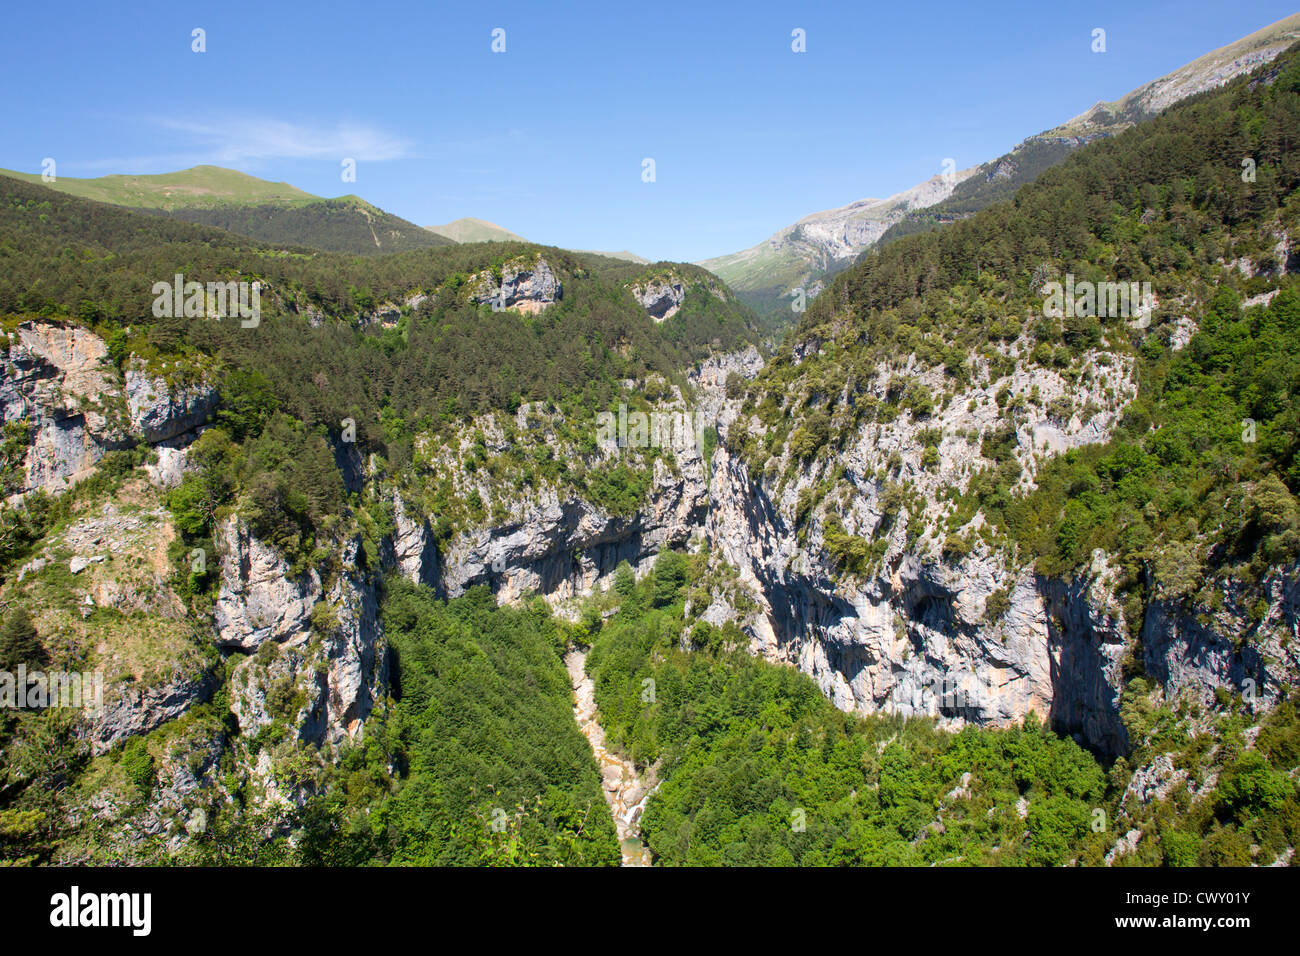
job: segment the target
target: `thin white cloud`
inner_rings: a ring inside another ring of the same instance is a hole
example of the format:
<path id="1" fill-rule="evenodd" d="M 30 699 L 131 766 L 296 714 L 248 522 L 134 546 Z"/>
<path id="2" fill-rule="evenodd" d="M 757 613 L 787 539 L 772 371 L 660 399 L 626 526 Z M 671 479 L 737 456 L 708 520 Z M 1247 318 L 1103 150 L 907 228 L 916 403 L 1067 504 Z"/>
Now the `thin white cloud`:
<path id="1" fill-rule="evenodd" d="M 158 145 L 168 147 L 167 151 L 143 155 L 110 157 L 67 161 L 65 169 L 86 172 L 146 173 L 205 164 L 248 167 L 255 168 L 269 160 L 324 159 L 337 162 L 349 158 L 362 162 L 376 162 L 411 157 L 410 142 L 368 125 L 348 123 L 316 127 L 260 117 L 232 116 L 224 119 L 196 120 L 178 120 L 170 118 L 151 118 L 143 120 L 161 134 L 157 136 Z"/>
<path id="2" fill-rule="evenodd" d="M 236 166 L 247 171 L 260 169 L 281 160 L 324 160 L 337 162 L 348 157 L 364 163 L 414 158 L 432 161 L 460 161 L 519 154 L 527 147 L 529 138 L 522 130 L 512 128 L 469 139 L 425 141 L 418 150 L 412 141 L 364 123 L 342 122 L 332 125 L 295 123 L 272 118 L 221 114 L 196 120 L 167 117 L 109 117 L 118 122 L 148 126 L 159 151 L 145 154 L 67 160 L 59 165 L 71 175 L 99 175 L 106 172 L 136 174 L 153 173 L 204 164 Z M 489 169 L 478 169 L 479 174 L 491 173 Z"/>
<path id="3" fill-rule="evenodd" d="M 154 124 L 188 140 L 183 149 L 186 154 L 210 156 L 213 162 L 225 164 L 274 159 L 339 159 L 348 158 L 369 162 L 399 159 L 409 155 L 410 145 L 407 141 L 365 124 L 339 123 L 332 126 L 313 126 L 266 118 L 234 116 L 218 120 L 178 120 L 170 118 L 155 118 Z"/>

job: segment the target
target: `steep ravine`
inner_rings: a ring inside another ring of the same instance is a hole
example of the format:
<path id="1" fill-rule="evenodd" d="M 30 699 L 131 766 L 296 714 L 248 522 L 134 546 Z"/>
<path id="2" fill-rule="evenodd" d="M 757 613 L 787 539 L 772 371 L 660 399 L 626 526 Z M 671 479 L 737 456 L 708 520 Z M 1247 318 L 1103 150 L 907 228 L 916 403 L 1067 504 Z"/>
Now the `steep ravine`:
<path id="1" fill-rule="evenodd" d="M 564 658 L 574 692 L 574 714 L 581 730 L 590 743 L 600 768 L 602 788 L 613 817 L 619 842 L 623 866 L 650 866 L 651 855 L 640 839 L 640 819 L 649 798 L 657 788 L 656 774 L 653 765 L 643 777 L 631 761 L 609 750 L 605 744 L 605 732 L 599 721 L 594 695 L 594 682 L 585 672 L 587 649 L 571 650 Z"/>
<path id="2" fill-rule="evenodd" d="M 797 464 L 788 482 L 753 473 L 725 447 L 741 403 L 726 397 L 725 379 L 732 372 L 751 379 L 763 365 L 756 352 L 717 356 L 692 376 L 693 402 L 706 421 L 716 424 L 721 440 L 706 462 L 693 446 L 678 450 L 675 473 L 657 462 L 655 480 L 639 513 L 617 519 L 582 501 L 560 499 L 523 509 L 509 525 L 478 529 L 439 554 L 430 534 L 408 536 L 398 554 L 400 566 L 438 568 L 434 586 L 450 596 L 475 583 L 488 583 L 504 603 L 531 591 L 559 606 L 607 585 L 620 559 L 645 574 L 660 548 L 705 547 L 735 569 L 758 610 L 740 613 L 725 595 L 715 594 L 703 616 L 713 624 L 734 618 L 750 636 L 753 653 L 808 673 L 832 702 L 845 711 L 929 714 L 951 727 L 1018 723 L 1030 713 L 1102 753 L 1118 755 L 1129 749 L 1119 711 L 1126 659 L 1136 659 L 1168 695 L 1188 690 L 1208 703 L 1220 688 L 1239 694 L 1252 685 L 1261 705 L 1270 707 L 1300 668 L 1296 642 L 1283 640 L 1300 626 L 1300 583 L 1291 569 L 1270 582 L 1271 603 L 1258 628 L 1230 607 L 1201 624 L 1194 609 L 1154 603 L 1145 621 L 1126 622 L 1114 592 L 1116 570 L 1102 552 L 1073 576 L 1047 577 L 1017 563 L 1005 550 L 979 543 L 962 558 L 942 553 L 935 539 L 908 534 L 908 523 L 923 525 L 934 515 L 903 513 L 886 522 L 878 476 L 890 455 L 901 455 L 900 481 L 910 481 L 936 505 L 938 482 L 955 482 L 983 463 L 977 445 L 959 436 L 993 427 L 998 388 L 1051 401 L 1068 387 L 1051 370 L 1023 369 L 973 386 L 933 419 L 901 418 L 884 429 L 864 428 L 857 441 L 829 460 Z M 1031 473 L 1038 456 L 1107 440 L 1120 409 L 1136 391 L 1130 364 L 1114 363 L 1087 389 L 1074 389 L 1080 403 L 1100 410 L 1060 422 L 1041 409 L 1021 424 L 1017 437 L 1022 463 Z M 879 568 L 862 578 L 837 571 L 823 537 L 828 515 L 838 512 L 854 534 L 888 543 Z M 844 465 L 847 496 L 795 526 L 799 494 L 824 480 L 834 465 Z M 921 468 L 919 430 L 937 423 L 945 432 L 937 470 Z M 1239 647 L 1236 636 L 1257 631 L 1259 647 Z M 1006 610 L 994 616 L 988 610 L 994 594 L 1002 594 Z"/>
<path id="3" fill-rule="evenodd" d="M 612 515 L 557 488 L 507 499 L 509 520 L 481 524 L 439 544 L 428 504 L 391 486 L 350 447 L 339 453 L 349 491 L 387 496 L 393 503 L 393 529 L 379 544 L 377 567 L 363 560 L 359 534 L 340 545 L 339 574 L 327 583 L 312 573 L 292 581 L 286 559 L 234 518 L 224 521 L 213 544 L 220 582 L 211 630 L 221 648 L 248 656 L 234 665 L 231 708 L 244 735 L 255 735 L 273 719 L 269 702 L 292 690 L 293 712 L 284 715 L 295 739 L 326 747 L 356 740 L 375 706 L 388 694 L 388 654 L 377 603 L 383 575 L 403 575 L 451 598 L 484 583 L 505 603 L 538 593 L 563 612 L 582 596 L 607 587 L 621 560 L 645 574 L 662 548 L 709 548 L 715 561 L 737 568 L 737 592 L 714 593 L 702 617 L 714 624 L 734 619 L 749 636 L 751 652 L 810 674 L 834 705 L 846 711 L 932 714 L 954 726 L 1017 723 L 1031 712 L 1100 751 L 1116 755 L 1129 749 L 1118 708 L 1129 660 L 1167 695 L 1187 690 L 1209 702 L 1221 691 L 1253 694 L 1260 708 L 1275 704 L 1300 669 L 1300 568 L 1295 564 L 1269 572 L 1262 584 L 1265 600 L 1247 617 L 1236 585 L 1213 614 L 1155 599 L 1136 621 L 1126 621 L 1113 592 L 1116 572 L 1102 552 L 1073 576 L 1045 577 L 978 541 L 965 557 L 945 556 L 932 538 L 909 536 L 907 511 L 886 518 L 878 476 L 894 456 L 896 480 L 913 482 L 922 499 L 934 502 L 936 482 L 953 482 L 982 464 L 979 441 L 961 437 L 993 427 L 998 389 L 1051 401 L 1067 389 L 1054 372 L 1025 368 L 973 385 L 926 421 L 903 415 L 884 428 L 866 428 L 839 453 L 760 474 L 726 449 L 742 403 L 726 396 L 728 375 L 753 378 L 764 365 L 756 350 L 716 356 L 692 375 L 689 404 L 720 436 L 707 461 L 694 443 L 655 463 L 644 505 L 632 515 Z M 152 612 L 173 635 L 165 650 L 177 664 L 151 678 L 109 681 L 104 714 L 85 730 L 96 751 L 157 728 L 212 696 L 215 654 L 194 651 L 181 632 L 182 600 L 169 590 L 166 549 L 174 534 L 161 498 L 189 466 L 188 447 L 216 400 L 211 382 L 176 389 L 163 375 L 119 374 L 106 363 L 107 348 L 95 335 L 47 321 L 19 325 L 0 382 L 0 412 L 30 421 L 34 433 L 18 486 L 56 492 L 88 474 L 109 449 L 147 443 L 158 457 L 135 492 L 143 509 L 126 520 L 108 512 L 84 515 L 15 574 L 9 599 L 18 600 L 58 563 L 70 568 L 80 606 L 113 605 Z M 1027 469 L 1037 456 L 1106 440 L 1119 409 L 1135 391 L 1129 366 L 1114 362 L 1077 401 L 1101 410 L 1063 423 L 1040 413 L 1021 422 L 1017 439 Z M 582 657 L 569 657 L 576 718 L 593 746 L 621 841 L 635 841 L 641 812 L 654 783 L 605 747 Z M 823 533 L 829 516 L 839 516 L 850 533 L 888 544 L 874 572 L 857 578 L 836 570 Z M 827 479 L 835 466 L 844 466 L 836 497 L 796 522 L 799 496 Z M 942 427 L 938 468 L 921 468 L 920 427 Z M 220 754 L 224 730 L 195 730 L 198 750 Z M 115 659 L 112 674 L 145 673 L 148 660 Z M 472 488 L 455 453 L 437 464 Z M 647 862 L 640 843 L 624 842 L 625 863 Z M 277 794 L 273 769 L 259 765 L 252 773 Z M 518 433 L 535 437 L 521 408 Z M 1001 614 L 988 613 L 994 593 L 1003 601 Z M 114 542 L 129 562 L 111 560 Z M 90 633 L 87 646 L 111 646 Z M 621 450 L 601 447 L 611 461 Z"/>

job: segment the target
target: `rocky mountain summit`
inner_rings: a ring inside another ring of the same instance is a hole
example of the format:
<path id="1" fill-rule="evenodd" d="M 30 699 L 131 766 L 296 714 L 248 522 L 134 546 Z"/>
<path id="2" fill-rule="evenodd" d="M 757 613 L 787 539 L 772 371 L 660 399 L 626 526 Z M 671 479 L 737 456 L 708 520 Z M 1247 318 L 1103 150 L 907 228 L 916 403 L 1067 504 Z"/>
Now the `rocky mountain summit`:
<path id="1" fill-rule="evenodd" d="M 1144 119 L 1157 114 L 1184 99 L 1215 88 L 1274 59 L 1300 38 L 1300 14 L 1294 14 L 1203 56 L 1130 92 L 1115 102 L 1100 102 L 1060 126 L 1031 138 L 1047 138 L 1065 136 L 1091 137 L 1100 134 L 1112 135 Z"/>

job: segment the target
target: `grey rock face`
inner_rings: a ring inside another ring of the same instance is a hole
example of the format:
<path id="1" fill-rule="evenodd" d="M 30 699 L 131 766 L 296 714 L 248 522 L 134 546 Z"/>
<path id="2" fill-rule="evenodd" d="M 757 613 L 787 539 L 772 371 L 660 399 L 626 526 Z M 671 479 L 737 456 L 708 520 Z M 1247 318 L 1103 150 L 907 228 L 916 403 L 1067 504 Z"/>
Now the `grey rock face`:
<path id="1" fill-rule="evenodd" d="M 1151 601 L 1142 630 L 1142 645 L 1146 674 L 1164 687 L 1167 695 L 1188 691 L 1208 703 L 1220 689 L 1249 698 L 1256 706 L 1271 707 L 1295 684 L 1300 673 L 1300 650 L 1296 639 L 1300 634 L 1300 561 L 1271 573 L 1263 582 L 1266 606 L 1261 620 L 1254 620 L 1245 612 L 1240 586 L 1234 584 L 1227 592 L 1223 608 L 1211 614 L 1195 614 L 1187 607 L 1164 600 Z"/>
<path id="2" fill-rule="evenodd" d="M 58 491 L 88 475 L 105 452 L 130 444 L 119 419 L 121 389 L 102 340 L 86 330 L 55 322 L 23 322 L 17 329 L 0 364 L 0 420 L 7 422 L 26 420 L 33 426 L 25 464 L 25 483 L 21 491 L 39 490 Z"/>
<path id="3" fill-rule="evenodd" d="M 936 715 L 954 723 L 993 723 L 1019 719 L 1032 710 L 1046 718 L 1052 697 L 1052 671 L 1044 609 L 1032 575 L 1008 578 L 993 560 L 976 556 L 961 566 L 898 550 L 891 575 L 851 584 L 837 582 L 818 547 L 799 548 L 791 528 L 761 486 L 753 485 L 743 464 L 725 460 L 715 472 L 710 540 L 752 585 L 765 614 L 753 626 L 754 649 L 769 659 L 794 664 L 814 678 L 829 698 L 843 709 Z M 985 626 L 983 607 L 998 584 L 1011 590 L 1011 609 L 997 626 Z"/>
<path id="4" fill-rule="evenodd" d="M 243 735 L 254 735 L 278 716 L 288 721 L 299 741 L 321 745 L 335 745 L 354 736 L 386 690 L 388 677 L 386 646 L 378 616 L 378 603 L 373 581 L 357 569 L 360 539 L 349 542 L 341 556 L 343 571 L 323 599 L 330 609 L 329 622 L 313 626 L 310 612 L 315 603 L 291 599 L 294 617 L 282 619 L 262 640 L 273 639 L 277 645 L 273 654 L 257 653 L 238 663 L 232 676 L 232 708 Z M 222 640 L 229 645 L 235 635 L 222 628 Z"/>
<path id="5" fill-rule="evenodd" d="M 673 316 L 678 311 L 685 296 L 685 290 L 681 282 L 668 279 L 657 279 L 632 286 L 631 291 L 637 301 L 656 322 L 661 322 Z"/>
<path id="6" fill-rule="evenodd" d="M 322 639 L 324 673 L 316 666 L 318 696 L 312 712 L 313 720 L 304 730 L 310 738 L 335 744 L 345 738 L 354 738 L 376 703 L 386 692 L 388 684 L 388 654 L 378 611 L 378 600 L 373 580 L 354 570 L 340 575 L 326 598 L 338 622 Z M 355 538 L 343 554 L 344 567 L 356 568 L 361 539 Z"/>
<path id="7" fill-rule="evenodd" d="M 393 497 L 395 533 L 391 542 L 391 555 L 388 563 L 414 583 L 427 585 L 437 590 L 441 590 L 441 566 L 437 548 L 427 519 L 417 520 L 410 514 L 399 493 Z"/>
<path id="8" fill-rule="evenodd" d="M 152 687 L 140 688 L 130 684 L 117 684 L 106 692 L 103 711 L 90 722 L 88 735 L 93 753 L 97 755 L 104 753 L 116 743 L 129 737 L 147 733 L 178 717 L 192 706 L 208 699 L 218 686 L 211 670 L 200 673 L 181 677 Z"/>
<path id="9" fill-rule="evenodd" d="M 220 560 L 221 584 L 214 611 L 221 646 L 251 652 L 267 639 L 281 642 L 305 634 L 310 625 L 310 611 L 322 593 L 321 581 L 314 571 L 297 581 L 289 580 L 289 565 L 277 552 L 257 539 L 239 520 L 231 516 L 219 527 L 216 544 Z"/>
<path id="10" fill-rule="evenodd" d="M 485 304 L 497 303 L 497 307 L 513 309 L 529 313 L 539 312 L 562 297 L 562 285 L 545 259 L 540 254 L 534 259 L 520 257 L 503 263 L 501 282 L 497 282 L 491 274 L 480 276 L 478 285 L 471 297 L 476 301 Z"/>
<path id="11" fill-rule="evenodd" d="M 567 457 L 584 456 L 583 467 L 604 467 L 625 455 L 649 466 L 649 489 L 644 503 L 631 515 L 611 514 L 575 495 L 569 487 L 547 482 L 529 490 L 490 484 L 460 471 L 458 479 L 477 489 L 489 507 L 506 506 L 510 518 L 466 529 L 450 540 L 441 551 L 441 590 L 451 598 L 480 583 L 489 586 L 501 601 L 512 601 L 530 591 L 558 603 L 589 592 L 625 559 L 636 568 L 644 567 L 663 547 L 680 547 L 701 529 L 708 499 L 708 483 L 693 414 L 677 396 L 659 412 L 653 439 L 648 428 L 641 437 L 662 450 L 651 462 L 640 458 L 639 439 L 629 437 L 625 447 L 615 435 L 597 432 L 596 449 L 586 452 L 557 444 L 557 453 Z M 547 411 L 521 406 L 515 421 L 536 443 L 557 441 Z M 489 448 L 507 448 L 499 428 L 488 420 L 481 423 Z M 440 448 L 437 466 L 457 470 L 457 457 Z"/>
<path id="12" fill-rule="evenodd" d="M 218 400 L 217 388 L 205 382 L 173 387 L 164 376 L 151 375 L 140 360 L 134 359 L 123 383 L 108 357 L 104 342 L 88 330 L 56 322 L 36 321 L 20 324 L 0 365 L 0 421 L 26 420 L 31 426 L 30 445 L 26 456 L 23 492 L 33 490 L 59 491 L 89 474 L 106 451 L 130 446 L 141 440 L 166 446 L 152 472 L 158 484 L 169 485 L 179 482 L 183 461 L 180 452 L 210 415 Z"/>
<path id="13" fill-rule="evenodd" d="M 155 448 L 157 459 L 155 463 L 144 465 L 151 482 L 162 488 L 172 488 L 180 484 L 188 467 L 187 452 L 190 435 L 186 434 L 178 437 L 160 442 Z"/>
<path id="14" fill-rule="evenodd" d="M 727 401 L 725 395 L 726 380 L 734 373 L 745 380 L 754 379 L 764 366 L 763 358 L 756 348 L 751 346 L 741 351 L 713 355 L 700 364 L 699 368 L 691 372 L 689 379 L 696 393 L 701 420 L 718 428 L 720 434 L 725 435 L 726 428 L 735 417 L 736 403 Z"/>
<path id="15" fill-rule="evenodd" d="M 337 441 L 332 443 L 334 461 L 342 477 L 345 489 L 350 493 L 359 493 L 365 489 L 369 474 L 367 463 L 354 441 Z"/>
<path id="16" fill-rule="evenodd" d="M 1123 659 L 1134 643 L 1111 593 L 1114 575 L 1099 551 L 1089 571 L 1068 580 L 1006 570 L 994 556 L 974 552 L 960 562 L 904 550 L 892 541 L 886 560 L 893 571 L 864 581 L 838 582 L 810 534 L 809 548 L 799 548 L 785 519 L 740 463 L 724 461 L 715 472 L 709 539 L 751 584 L 764 613 L 751 627 L 754 650 L 768 659 L 792 664 L 812 676 L 829 699 L 844 710 L 932 715 L 951 726 L 1018 722 L 1030 712 L 1109 755 L 1127 752 L 1128 742 L 1119 714 Z M 1186 633 L 1194 622 L 1186 611 L 1164 618 L 1153 608 L 1146 619 L 1147 670 L 1172 692 L 1193 684 L 1206 689 L 1253 672 L 1266 699 L 1298 668 L 1277 642 L 1270 652 L 1291 663 L 1269 670 L 1263 666 L 1264 649 L 1235 664 L 1229 640 Z M 989 597 L 999 589 L 1006 595 L 1007 609 L 997 620 L 985 615 Z"/>
<path id="17" fill-rule="evenodd" d="M 1088 573 L 1068 582 L 1055 578 L 1038 577 L 1036 583 L 1044 602 L 1048 632 L 1048 644 L 1053 672 L 1050 718 L 1054 726 L 1065 732 L 1078 734 L 1090 744 L 1109 754 L 1126 753 L 1129 741 L 1119 716 L 1119 699 L 1122 688 L 1122 660 L 1130 645 L 1122 614 L 1111 597 L 1114 576 L 1100 551 L 1096 553 Z"/>
<path id="18" fill-rule="evenodd" d="M 1073 393 L 1091 410 L 1064 420 L 1053 418 L 1045 406 L 1066 388 L 1054 373 L 1018 368 L 1009 376 L 972 386 L 930 417 L 917 420 L 904 416 L 882 427 L 870 427 L 838 457 L 851 491 L 836 507 L 850 533 L 884 541 L 885 552 L 876 572 L 861 579 L 838 574 L 825 544 L 823 520 L 812 515 L 803 542 L 797 539 L 792 521 L 800 494 L 823 478 L 830 463 L 798 464 L 794 480 L 784 483 L 753 475 L 722 446 L 716 451 L 707 534 L 711 543 L 750 585 L 763 613 L 749 625 L 756 653 L 794 665 L 813 677 L 828 697 L 843 709 L 934 715 L 952 725 L 1016 722 L 1031 712 L 1108 750 L 1125 746 L 1117 715 L 1119 670 L 1127 632 L 1105 586 L 1113 576 L 1101 560 L 1074 582 L 1047 580 L 1009 564 L 1005 556 L 977 540 L 963 558 L 944 553 L 936 540 L 907 531 L 944 517 L 936 490 L 946 484 L 960 484 L 983 463 L 976 436 L 999 426 L 995 391 L 1042 397 L 1018 427 L 1016 455 L 1031 483 L 1038 453 L 1051 453 L 1106 438 L 1119 405 L 1133 393 L 1129 366 L 1117 364 L 1099 370 L 1096 380 Z M 906 479 L 927 503 L 924 513 L 885 515 L 879 475 L 896 455 L 900 481 Z M 920 464 L 920 427 L 941 428 L 937 467 Z M 723 399 L 718 415 L 723 435 L 738 427 L 732 400 Z M 706 391 L 724 377 L 716 373 L 700 383 Z M 813 341 L 796 361 L 819 348 Z M 978 531 L 978 516 L 967 531 Z"/>
<path id="19" fill-rule="evenodd" d="M 133 358 L 125 374 L 126 395 L 130 412 L 131 430 L 153 445 L 194 430 L 208 420 L 218 401 L 218 392 L 214 385 L 204 382 L 185 385 L 170 385 L 166 377 L 150 375 L 143 362 Z"/>
<path id="20" fill-rule="evenodd" d="M 1240 588 L 1229 587 L 1221 611 L 1209 614 L 1185 604 L 1154 600 L 1141 621 L 1126 621 L 1114 597 L 1116 573 L 1098 551 L 1087 569 L 1063 579 L 1017 570 L 1006 555 L 975 539 L 969 555 L 955 558 L 926 535 L 909 544 L 902 529 L 936 510 L 935 475 L 910 464 L 917 447 L 912 423 L 901 418 L 837 457 L 855 490 L 837 505 L 850 532 L 886 542 L 881 569 L 865 579 L 838 576 L 814 514 L 803 542 L 796 541 L 791 517 L 798 494 L 822 477 L 816 465 L 799 465 L 795 480 L 785 484 L 752 475 L 721 446 L 716 453 L 707 533 L 711 543 L 750 585 L 763 613 L 748 626 L 756 653 L 799 667 L 842 709 L 933 714 L 950 724 L 1016 722 L 1031 712 L 1107 754 L 1125 753 L 1130 745 L 1118 713 L 1125 658 L 1140 654 L 1148 676 L 1166 696 L 1190 693 L 1207 702 L 1221 689 L 1270 707 L 1300 673 L 1300 563 L 1280 570 L 1265 580 L 1266 606 L 1258 622 L 1248 618 Z M 1116 365 L 1099 375 L 1086 398 L 1095 410 L 1063 422 L 1043 415 L 1020 424 L 1018 455 L 1031 488 L 1035 462 L 1028 450 L 1056 453 L 1081 444 L 1106 441 L 1121 403 L 1133 393 L 1127 367 Z M 980 458 L 971 443 L 952 437 L 991 427 L 984 398 L 961 396 L 931 421 L 942 426 L 937 475 L 957 484 Z M 891 451 L 901 455 L 901 473 L 922 489 L 927 511 L 920 516 L 901 511 L 885 525 L 875 476 Z M 1015 394 L 1037 389 L 1048 402 L 1061 391 L 1058 382 L 1018 369 L 1006 382 Z M 722 411 L 723 432 L 738 426 L 732 413 Z M 988 611 L 993 594 L 1002 602 L 995 615 Z"/>
<path id="21" fill-rule="evenodd" d="M 517 521 L 482 531 L 467 539 L 458 539 L 444 556 L 443 583 L 448 596 L 455 597 L 476 584 L 489 584 L 501 601 L 515 600 L 528 591 L 560 600 L 587 592 L 624 559 L 637 568 L 666 547 L 684 546 L 703 519 L 708 499 L 707 484 L 698 454 L 691 449 L 678 453 L 678 474 L 658 460 L 646 507 L 632 517 L 613 516 L 584 501 L 573 499 L 561 501 L 553 497 L 527 510 Z"/>

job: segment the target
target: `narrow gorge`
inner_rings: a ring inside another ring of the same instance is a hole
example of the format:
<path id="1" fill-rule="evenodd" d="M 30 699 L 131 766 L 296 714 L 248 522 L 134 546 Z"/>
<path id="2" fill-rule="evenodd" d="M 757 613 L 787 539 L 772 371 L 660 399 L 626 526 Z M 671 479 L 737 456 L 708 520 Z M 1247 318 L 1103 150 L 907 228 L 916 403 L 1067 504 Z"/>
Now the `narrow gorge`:
<path id="1" fill-rule="evenodd" d="M 657 785 L 653 766 L 640 773 L 633 762 L 606 747 L 605 732 L 600 723 L 595 701 L 595 685 L 585 670 L 587 655 L 586 649 L 575 649 L 566 654 L 564 660 L 573 688 L 575 718 L 585 738 L 589 741 L 600 770 L 602 789 L 614 820 L 623 866 L 651 866 L 651 855 L 640 839 L 640 818 Z"/>
<path id="2" fill-rule="evenodd" d="M 0 708 L 0 862 L 474 866 L 1287 864 L 1300 838 L 1300 198 L 1300 49 L 1286 26 L 1176 86 L 1198 95 L 1097 117 L 1004 158 L 875 202 L 815 217 L 725 264 L 777 305 L 762 312 L 704 267 L 540 246 L 498 230 L 492 242 L 454 242 L 351 202 L 293 198 L 294 208 L 164 217 L 128 205 L 172 181 L 86 185 L 106 202 L 0 174 L 0 694 L 34 674 L 93 674 L 101 696 L 75 712 L 48 702 Z M 201 167 L 175 181 L 277 197 L 290 187 Z M 257 321 L 223 313 L 241 282 L 259 287 Z M 193 297 L 163 315 L 141 293 L 158 285 Z M 204 226 L 265 220 L 253 236 Z M 304 246 L 281 247 L 283 229 L 304 231 Z"/>

